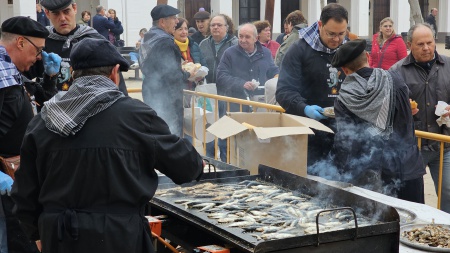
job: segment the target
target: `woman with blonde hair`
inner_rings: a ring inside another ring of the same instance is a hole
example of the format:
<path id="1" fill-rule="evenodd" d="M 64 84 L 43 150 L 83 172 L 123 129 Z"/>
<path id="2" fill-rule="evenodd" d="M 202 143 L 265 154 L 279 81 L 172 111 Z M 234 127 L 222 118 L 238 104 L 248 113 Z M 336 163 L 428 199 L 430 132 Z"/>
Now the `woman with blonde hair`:
<path id="1" fill-rule="evenodd" d="M 386 70 L 390 68 L 393 64 L 407 56 L 407 51 L 406 46 L 401 36 L 397 35 L 393 27 L 394 22 L 389 16 L 380 21 L 380 31 L 373 36 L 372 45 L 371 55 L 369 63 L 371 68 L 381 68 Z"/>

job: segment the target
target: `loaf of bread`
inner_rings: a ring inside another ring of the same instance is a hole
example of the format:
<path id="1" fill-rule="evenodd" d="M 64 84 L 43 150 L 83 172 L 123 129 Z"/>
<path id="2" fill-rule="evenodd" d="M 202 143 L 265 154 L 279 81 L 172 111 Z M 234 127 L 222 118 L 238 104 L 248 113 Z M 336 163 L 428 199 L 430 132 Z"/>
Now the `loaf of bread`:
<path id="1" fill-rule="evenodd" d="M 190 71 L 192 70 L 197 71 L 201 66 L 201 64 L 197 63 L 194 64 L 193 62 L 189 62 L 187 63 L 182 65 L 182 69 L 186 71 Z"/>

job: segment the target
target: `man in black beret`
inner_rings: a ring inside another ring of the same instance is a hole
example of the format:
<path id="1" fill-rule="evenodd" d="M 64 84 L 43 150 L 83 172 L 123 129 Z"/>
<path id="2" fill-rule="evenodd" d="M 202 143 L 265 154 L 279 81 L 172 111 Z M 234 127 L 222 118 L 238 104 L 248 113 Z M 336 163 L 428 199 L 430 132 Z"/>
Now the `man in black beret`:
<path id="1" fill-rule="evenodd" d="M 196 69 L 190 69 L 189 72 L 181 70 L 181 54 L 179 49 L 174 42 L 173 34 L 178 20 L 176 15 L 181 11 L 168 5 L 158 5 L 152 9 L 151 14 L 153 21 L 153 25 L 145 35 L 139 51 L 139 61 L 141 69 L 146 78 L 144 78 L 142 88 L 142 94 L 144 102 L 153 108 L 158 114 L 163 119 L 167 122 L 172 133 L 182 136 L 183 120 L 184 111 L 183 104 L 183 92 L 184 86 L 189 78 L 195 76 Z"/>
<path id="2" fill-rule="evenodd" d="M 45 103 L 40 115 L 31 121 L 22 148 L 22 165 L 16 173 L 16 178 L 11 195 L 16 204 L 16 213 L 29 237 L 34 240 L 40 239 L 42 243 L 42 252 L 50 253 L 63 252 L 106 252 L 110 253 L 137 252 L 154 252 L 152 237 L 147 220 L 144 216 L 144 208 L 154 194 L 158 185 L 158 176 L 155 169 L 165 174 L 177 184 L 185 183 L 199 178 L 202 174 L 204 165 L 201 157 L 188 141 L 170 133 L 168 126 L 152 109 L 140 101 L 126 96 L 117 89 L 119 71 L 127 71 L 129 64 L 106 39 L 85 38 L 74 46 L 70 55 L 73 71 L 74 82 L 68 92 L 63 95 L 57 95 Z"/>
<path id="3" fill-rule="evenodd" d="M 45 95 L 44 97 L 36 96 L 37 103 L 42 104 L 58 92 L 63 91 L 67 91 L 72 83 L 73 79 L 71 75 L 71 64 L 69 55 L 74 44 L 85 38 L 104 38 L 96 30 L 88 26 L 81 26 L 76 23 L 77 5 L 73 0 L 41 0 L 40 3 L 45 9 L 45 13 L 51 22 L 52 26 L 47 27 L 50 34 L 46 40 L 46 44 L 45 51 L 55 53 L 61 56 L 62 60 L 58 69 L 50 73 L 44 71 L 44 66 L 45 62 L 39 61 L 35 64 L 27 74 L 28 79 L 33 79 L 36 77 L 43 78 L 42 82 L 28 86 L 30 92 L 32 93 L 34 89 L 38 89 L 42 86 L 47 86 L 54 87 L 54 91 Z M 121 74 L 121 83 L 120 90 L 127 94 L 125 83 Z"/>
<path id="4" fill-rule="evenodd" d="M 194 33 L 191 37 L 196 42 L 200 45 L 200 42 L 208 36 L 209 34 L 210 13 L 206 11 L 205 10 L 204 8 L 200 8 L 198 12 L 194 15 L 193 19 L 195 20 L 198 31 Z"/>
<path id="5" fill-rule="evenodd" d="M 423 176 L 425 172 L 422 159 L 415 140 L 412 112 L 409 99 L 409 90 L 399 73 L 394 71 L 387 71 L 380 68 L 371 69 L 368 62 L 369 53 L 365 51 L 366 40 L 357 39 L 346 43 L 339 48 L 332 60 L 332 66 L 341 68 L 346 76 L 334 105 L 334 110 L 337 126 L 333 151 L 334 162 L 338 170 L 342 172 L 342 178 L 356 185 L 413 202 L 424 203 L 424 193 Z"/>
<path id="6" fill-rule="evenodd" d="M 20 155 L 20 149 L 27 125 L 31 120 L 34 115 L 30 99 L 24 87 L 22 72 L 26 71 L 37 61 L 42 59 L 42 51 L 45 45 L 45 39 L 49 34 L 45 27 L 39 23 L 27 17 L 17 16 L 4 21 L 1 26 L 0 53 L 0 156 L 6 158 Z M 1 195 L 0 208 L 0 252 L 37 252 L 36 243 L 29 241 L 20 227 L 19 222 L 12 214 L 13 203 L 9 196 L 13 180 L 11 177 L 0 170 L 0 191 Z"/>

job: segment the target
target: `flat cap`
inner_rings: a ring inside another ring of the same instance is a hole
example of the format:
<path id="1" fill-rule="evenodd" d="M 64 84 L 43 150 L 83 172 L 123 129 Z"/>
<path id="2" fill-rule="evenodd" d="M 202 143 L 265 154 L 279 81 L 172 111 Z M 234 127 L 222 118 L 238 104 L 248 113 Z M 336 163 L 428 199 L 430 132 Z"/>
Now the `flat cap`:
<path id="1" fill-rule="evenodd" d="M 210 17 L 210 13 L 206 11 L 198 11 L 193 17 L 194 20 L 200 20 L 209 19 Z"/>
<path id="2" fill-rule="evenodd" d="M 180 10 L 177 9 L 171 6 L 162 4 L 163 5 L 158 5 L 153 8 L 151 12 L 151 16 L 154 21 L 159 19 L 168 17 L 176 15 L 180 13 Z"/>
<path id="3" fill-rule="evenodd" d="M 366 46 L 366 40 L 362 39 L 357 39 L 355 40 L 346 42 L 345 44 L 341 45 L 335 54 L 333 58 L 331 63 L 333 67 L 341 67 L 348 63 L 352 61 L 356 58 L 365 50 Z"/>
<path id="4" fill-rule="evenodd" d="M 128 71 L 129 67 L 129 63 L 118 51 L 115 46 L 111 44 L 108 40 L 104 39 L 89 38 L 85 38 L 79 42 L 74 45 L 71 51 L 70 55 L 70 59 L 73 70 L 86 69 L 99 67 L 120 65 L 120 71 Z"/>
<path id="5" fill-rule="evenodd" d="M 48 38 L 49 32 L 45 26 L 34 20 L 28 17 L 21 16 L 17 16 L 8 19 L 3 22 L 1 26 L 1 31 L 19 35 L 34 37 L 41 38 Z"/>
<path id="6" fill-rule="evenodd" d="M 44 8 L 50 11 L 58 11 L 63 9 L 73 3 L 73 0 L 41 0 L 40 3 Z"/>

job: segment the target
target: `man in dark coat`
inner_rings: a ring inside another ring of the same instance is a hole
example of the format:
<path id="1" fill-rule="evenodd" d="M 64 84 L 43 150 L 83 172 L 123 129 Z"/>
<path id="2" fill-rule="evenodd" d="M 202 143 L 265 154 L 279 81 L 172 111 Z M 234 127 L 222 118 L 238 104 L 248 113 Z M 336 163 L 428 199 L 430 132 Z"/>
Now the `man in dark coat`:
<path id="1" fill-rule="evenodd" d="M 299 31 L 300 39 L 290 46 L 281 64 L 276 93 L 276 101 L 285 109 L 287 113 L 311 118 L 319 121 L 334 130 L 334 120 L 323 115 L 324 107 L 332 107 L 339 92 L 340 85 L 345 77 L 341 70 L 331 66 L 331 60 L 338 47 L 346 41 L 348 18 L 348 11 L 342 6 L 335 3 L 331 3 L 324 7 L 321 13 L 320 20 L 310 26 Z M 332 146 L 334 135 L 329 133 L 319 131 L 315 131 L 315 135 L 308 136 L 308 166 L 325 158 Z"/>
<path id="2" fill-rule="evenodd" d="M 429 15 L 426 18 L 425 22 L 431 25 L 431 26 L 434 30 L 434 38 L 437 39 L 438 30 L 436 21 L 436 17 L 438 13 L 438 9 L 436 8 L 432 8 Z"/>
<path id="3" fill-rule="evenodd" d="M 30 239 L 42 241 L 42 252 L 51 253 L 80 252 L 128 252 L 133 253 L 154 252 L 151 234 L 144 212 L 145 206 L 155 193 L 158 185 L 158 176 L 155 169 L 166 175 L 178 184 L 189 182 L 201 177 L 203 170 L 202 158 L 188 141 L 170 133 L 168 126 L 152 109 L 140 101 L 125 96 L 117 87 L 119 80 L 118 71 L 128 71 L 129 64 L 108 40 L 87 38 L 74 45 L 70 56 L 74 73 L 74 81 L 70 90 L 62 96 L 58 95 L 46 102 L 40 114 L 31 121 L 26 133 L 21 151 L 21 167 L 17 172 L 11 195 L 16 204 L 15 212 Z"/>
<path id="4" fill-rule="evenodd" d="M 17 16 L 6 20 L 2 23 L 2 35 L 0 41 L 0 156 L 7 158 L 19 155 L 20 149 L 27 126 L 33 116 L 32 105 L 24 87 L 22 72 L 26 71 L 33 65 L 35 61 L 42 58 L 41 54 L 45 44 L 45 39 L 49 34 L 46 28 L 38 22 L 26 17 Z M 12 215 L 13 202 L 9 195 L 13 181 L 10 176 L 0 171 L 0 191 L 1 195 L 0 208 L 0 252 L 19 252 L 24 253 L 33 252 L 37 252 L 36 244 L 27 238 L 20 227 L 17 218 Z"/>
<path id="5" fill-rule="evenodd" d="M 424 191 L 423 176 L 425 172 L 422 159 L 415 138 L 411 106 L 408 95 L 409 89 L 398 72 L 369 68 L 369 53 L 365 52 L 366 44 L 365 40 L 358 39 L 348 42 L 339 48 L 332 61 L 333 67 L 340 67 L 347 76 L 341 86 L 340 92 L 335 102 L 334 110 L 337 124 L 333 153 L 334 160 L 338 169 L 344 174 L 343 179 L 357 185 L 402 199 L 419 203 L 424 203 Z"/>
<path id="6" fill-rule="evenodd" d="M 34 90 L 52 90 L 52 92 L 48 92 L 43 96 L 36 95 L 36 100 L 39 105 L 44 105 L 42 104 L 58 92 L 67 91 L 72 83 L 73 79 L 71 75 L 71 65 L 69 56 L 73 45 L 84 38 L 104 38 L 96 30 L 88 26 L 81 26 L 76 24 L 77 4 L 70 0 L 41 0 L 41 5 L 46 9 L 44 10 L 53 25 L 48 27 L 50 34 L 46 40 L 45 52 L 52 52 L 58 54 L 62 59 L 60 67 L 56 69 L 55 73 L 45 73 L 44 69 L 44 65 L 42 61 L 37 61 L 26 75 L 28 79 L 34 79 L 35 77 L 42 78 L 41 83 L 33 83 L 27 86 L 28 92 L 34 94 Z M 126 85 L 120 72 L 121 81 L 119 88 L 123 93 L 127 95 Z M 62 14 L 66 17 L 63 19 L 59 18 Z"/>
<path id="7" fill-rule="evenodd" d="M 182 137 L 183 131 L 183 88 L 189 77 L 193 77 L 195 73 L 194 68 L 189 72 L 183 71 L 181 67 L 181 54 L 179 48 L 175 45 L 173 36 L 172 35 L 178 22 L 176 15 L 181 11 L 168 5 L 157 5 L 151 12 L 153 22 L 153 26 L 145 35 L 140 48 L 140 66 L 142 71 L 145 76 L 142 87 L 142 94 L 144 102 L 153 108 L 158 114 L 163 119 L 167 122 L 172 133 Z"/>
<path id="8" fill-rule="evenodd" d="M 36 4 L 36 8 L 37 22 L 38 22 L 44 26 L 49 26 L 50 24 L 50 22 L 40 4 Z"/>
<path id="9" fill-rule="evenodd" d="M 106 12 L 103 6 L 99 5 L 96 9 L 97 14 L 93 17 L 93 28 L 106 39 L 109 40 L 109 30 L 111 29 L 115 29 L 115 27 L 114 20 L 110 17 L 108 12 Z"/>

